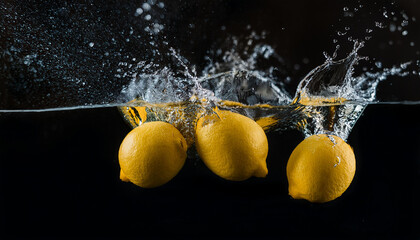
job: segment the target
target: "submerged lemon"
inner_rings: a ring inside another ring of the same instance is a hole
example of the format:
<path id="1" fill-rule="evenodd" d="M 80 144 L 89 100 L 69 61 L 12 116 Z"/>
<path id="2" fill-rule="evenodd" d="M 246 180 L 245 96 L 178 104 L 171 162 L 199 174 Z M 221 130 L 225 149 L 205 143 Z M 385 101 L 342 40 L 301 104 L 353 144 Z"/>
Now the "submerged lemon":
<path id="1" fill-rule="evenodd" d="M 265 177 L 268 172 L 266 164 L 266 160 L 268 152 L 268 142 L 264 130 L 253 120 L 240 114 L 227 111 L 221 111 L 216 109 L 215 113 L 203 117 L 198 120 L 196 130 L 196 148 L 200 157 L 209 169 L 216 174 L 221 177 L 228 180 L 239 181 L 247 179 L 252 176 L 261 177 Z"/>
<path id="2" fill-rule="evenodd" d="M 287 164 L 287 176 L 289 184 L 289 195 L 296 199 L 305 199 L 312 202 L 327 202 L 335 199 L 340 196 L 349 186 L 355 174 L 355 157 L 352 148 L 342 139 L 336 136 L 323 134 L 311 136 L 302 141 L 294 150 L 291 155 Z"/>
<path id="3" fill-rule="evenodd" d="M 172 179 L 180 170 L 185 163 L 187 147 L 186 141 L 179 131 L 175 127 L 168 123 L 159 121 L 145 123 L 133 129 L 125 138 L 120 146 L 119 155 L 119 161 L 121 169 L 121 173 L 120 178 L 124 181 L 129 181 L 141 187 L 147 188 L 151 188 L 163 185 Z"/>

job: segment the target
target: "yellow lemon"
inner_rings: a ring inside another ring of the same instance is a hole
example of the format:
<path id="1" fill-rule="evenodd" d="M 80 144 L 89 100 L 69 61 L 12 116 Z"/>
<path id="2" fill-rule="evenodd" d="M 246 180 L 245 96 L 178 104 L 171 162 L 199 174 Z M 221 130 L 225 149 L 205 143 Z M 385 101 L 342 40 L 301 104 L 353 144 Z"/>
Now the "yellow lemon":
<path id="1" fill-rule="evenodd" d="M 331 135 L 320 134 L 311 136 L 302 141 L 294 150 L 291 155 L 287 164 L 287 176 L 289 184 L 289 195 L 296 199 L 305 199 L 312 202 L 319 202 L 319 203 L 331 201 L 342 195 L 342 194 L 349 186 L 354 176 L 356 166 L 355 157 L 352 149 L 344 140 L 339 137 Z"/>
<path id="2" fill-rule="evenodd" d="M 185 163 L 187 147 L 186 141 L 179 131 L 175 127 L 168 123 L 159 121 L 145 123 L 133 129 L 124 139 L 119 150 L 119 162 L 121 169 L 121 174 L 120 178 L 124 181 L 129 181 L 143 188 L 151 188 L 163 185 L 172 179 L 180 170 Z"/>
<path id="3" fill-rule="evenodd" d="M 198 120 L 196 130 L 196 148 L 199 155 L 210 170 L 219 176 L 228 180 L 239 181 L 247 179 L 252 176 L 261 177 L 265 177 L 268 172 L 266 164 L 266 160 L 268 152 L 268 142 L 264 130 L 253 120 L 240 114 L 216 109 L 215 113 L 203 117 Z"/>

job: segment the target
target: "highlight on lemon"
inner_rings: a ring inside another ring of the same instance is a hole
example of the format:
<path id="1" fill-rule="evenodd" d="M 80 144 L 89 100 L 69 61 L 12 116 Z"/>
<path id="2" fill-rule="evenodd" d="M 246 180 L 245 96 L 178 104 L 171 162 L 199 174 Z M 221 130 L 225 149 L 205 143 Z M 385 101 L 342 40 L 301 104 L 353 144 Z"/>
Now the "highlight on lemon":
<path id="1" fill-rule="evenodd" d="M 305 199 L 311 202 L 316 202 L 321 203 L 331 201 L 342 195 L 350 185 L 354 176 L 356 167 L 355 156 L 352 148 L 344 140 L 337 136 L 331 135 L 321 134 L 311 136 L 302 141 L 294 150 L 291 155 L 287 164 L 287 177 L 289 185 L 289 195 L 296 199 Z"/>
<path id="2" fill-rule="evenodd" d="M 121 172 L 120 176 L 121 180 L 131 182 L 143 188 L 151 188 L 160 186 L 168 182 L 175 177 L 184 165 L 187 155 L 187 145 L 186 141 L 180 132 L 172 125 L 168 123 L 160 121 L 149 122 L 144 123 L 137 127 L 127 134 L 122 143 L 119 150 L 119 163 L 121 168 Z"/>
<path id="3" fill-rule="evenodd" d="M 197 151 L 200 157 L 208 168 L 217 175 L 225 179 L 235 181 L 240 181 L 245 180 L 253 176 L 258 177 L 265 177 L 268 172 L 266 164 L 266 160 L 268 152 L 268 143 L 266 135 L 263 129 L 253 120 L 240 114 L 215 108 L 214 113 L 209 115 L 205 115 L 198 120 L 195 133 L 195 142 Z"/>

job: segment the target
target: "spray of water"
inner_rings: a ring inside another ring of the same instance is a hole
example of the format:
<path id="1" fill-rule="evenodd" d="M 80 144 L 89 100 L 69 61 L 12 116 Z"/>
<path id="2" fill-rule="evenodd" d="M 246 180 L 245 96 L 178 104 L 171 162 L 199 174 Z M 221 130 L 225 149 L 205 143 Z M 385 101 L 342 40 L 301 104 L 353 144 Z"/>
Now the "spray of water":
<path id="1" fill-rule="evenodd" d="M 87 14 L 92 11 L 87 5 L 78 10 L 82 18 L 74 18 L 70 13 L 80 7 L 71 5 L 52 9 L 48 15 L 37 15 L 30 11 L 23 12 L 2 2 L 0 8 L 6 28 L 2 30 L 2 35 L 6 34 L 8 40 L 3 42 L 1 57 L 2 73 L 9 81 L 7 85 L 9 91 L 19 97 L 10 101 L 3 101 L 0 111 L 42 111 L 94 107 L 120 106 L 127 120 L 134 126 L 139 124 L 128 111 L 137 107 L 145 107 L 148 114 L 148 121 L 165 120 L 177 126 L 191 139 L 193 125 L 199 111 L 210 112 L 215 106 L 246 115 L 264 124 L 265 130 L 280 130 L 294 128 L 301 130 L 306 136 L 321 133 L 331 133 L 346 139 L 354 125 L 368 104 L 377 103 L 376 90 L 381 82 L 392 76 L 404 77 L 408 75 L 418 75 L 419 62 L 410 61 L 384 68 L 383 63 L 375 59 L 376 69 L 365 69 L 361 72 L 356 72 L 355 67 L 369 59 L 358 54 L 370 40 L 374 31 L 386 31 L 407 37 L 410 20 L 406 13 L 384 8 L 381 18 L 365 29 L 363 38 L 355 40 L 353 36 L 357 28 L 351 22 L 363 10 L 363 6 L 345 7 L 341 21 L 350 23 L 337 30 L 334 38 L 335 50 L 331 56 L 325 52 L 325 62 L 312 70 L 301 81 L 293 93 L 286 86 L 290 79 L 283 65 L 284 61 L 272 45 L 265 43 L 268 33 L 251 31 L 249 35 L 243 38 L 232 36 L 226 41 L 227 48 L 208 49 L 207 65 L 198 70 L 177 49 L 172 47 L 165 35 L 165 3 L 149 0 L 139 6 L 133 6 L 126 11 L 134 17 L 133 23 L 116 35 L 110 29 L 114 25 L 99 17 L 103 14 L 121 16 L 112 10 L 100 10 L 95 18 Z M 353 42 L 354 47 L 342 60 L 336 60 L 343 42 Z M 100 34 L 84 35 L 83 29 L 101 30 Z M 100 66 L 92 67 L 96 61 L 101 62 Z M 145 59 L 137 59 L 141 54 Z"/>

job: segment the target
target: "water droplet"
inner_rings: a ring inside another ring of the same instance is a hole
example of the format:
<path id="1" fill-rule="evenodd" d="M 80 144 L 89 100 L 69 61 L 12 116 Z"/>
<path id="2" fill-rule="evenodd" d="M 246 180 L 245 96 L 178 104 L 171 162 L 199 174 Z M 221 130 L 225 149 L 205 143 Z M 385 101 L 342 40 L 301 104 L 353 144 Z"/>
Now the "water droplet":
<path id="1" fill-rule="evenodd" d="M 343 15 L 345 17 L 353 17 L 354 15 L 354 13 L 349 11 L 345 11 Z M 341 21 L 341 19 L 338 19 L 338 21 Z"/>
<path id="2" fill-rule="evenodd" d="M 380 61 L 376 61 L 378 62 L 375 62 L 375 66 L 378 68 L 382 68 L 382 63 Z"/>
<path id="3" fill-rule="evenodd" d="M 410 42 L 410 46 L 413 46 L 411 47 L 415 46 L 415 43 L 414 42 Z"/>
<path id="4" fill-rule="evenodd" d="M 396 30 L 396 25 L 392 23 L 389 25 L 389 28 L 390 32 L 395 32 Z"/>
<path id="5" fill-rule="evenodd" d="M 159 2 L 157 6 L 160 8 L 164 8 L 165 4 L 163 2 Z"/>
<path id="6" fill-rule="evenodd" d="M 408 34 L 408 31 L 406 30 L 402 32 L 402 35 L 405 36 Z"/>
<path id="7" fill-rule="evenodd" d="M 344 11 L 348 11 L 350 9 L 348 7 L 344 7 L 343 10 Z"/>
<path id="8" fill-rule="evenodd" d="M 348 31 L 350 30 L 350 27 L 346 26 L 348 27 L 345 27 L 345 30 Z"/>
<path id="9" fill-rule="evenodd" d="M 94 45 L 93 41 L 92 43 L 91 41 L 89 44 L 89 47 L 93 47 Z"/>
<path id="10" fill-rule="evenodd" d="M 384 28 L 387 27 L 383 24 L 385 23 L 379 22 L 375 22 L 375 26 L 379 28 Z"/>
<path id="11" fill-rule="evenodd" d="M 341 162 L 341 158 L 338 156 L 336 156 L 337 160 L 338 161 L 334 164 L 334 168 L 338 166 Z"/>
<path id="12" fill-rule="evenodd" d="M 149 11 L 151 8 L 150 4 L 148 3 L 143 3 L 142 7 L 144 11 Z"/>
<path id="13" fill-rule="evenodd" d="M 143 18 L 148 21 L 151 20 L 151 16 L 152 15 L 148 14 Z"/>
<path id="14" fill-rule="evenodd" d="M 337 31 L 337 35 L 339 36 L 343 36 L 347 34 L 347 32 L 345 32 Z"/>
<path id="15" fill-rule="evenodd" d="M 371 29 L 366 29 L 366 33 L 370 33 L 374 30 Z"/>
<path id="16" fill-rule="evenodd" d="M 323 53 L 324 57 L 328 60 L 331 60 L 331 58 L 326 51 L 323 51 Z"/>
<path id="17" fill-rule="evenodd" d="M 142 14 L 143 13 L 143 9 L 141 8 L 137 8 L 135 14 L 135 16 L 138 16 Z"/>
<path id="18" fill-rule="evenodd" d="M 401 24 L 401 26 L 405 27 L 406 26 L 407 26 L 409 22 L 407 20 L 403 20 Z"/>

